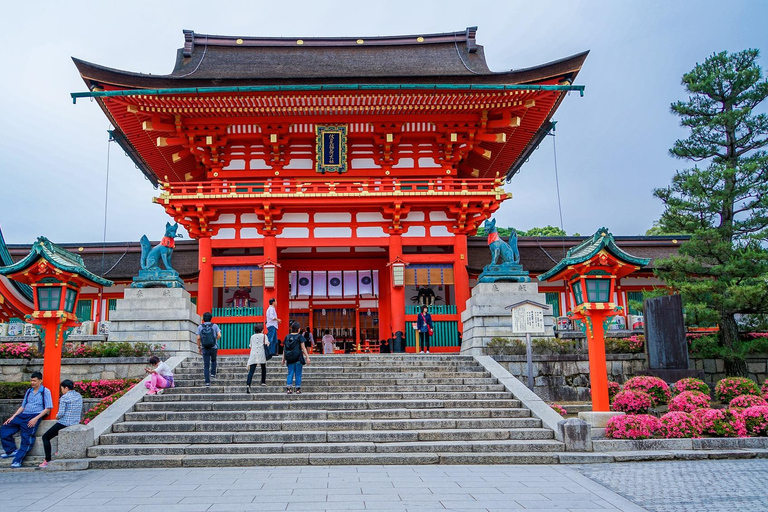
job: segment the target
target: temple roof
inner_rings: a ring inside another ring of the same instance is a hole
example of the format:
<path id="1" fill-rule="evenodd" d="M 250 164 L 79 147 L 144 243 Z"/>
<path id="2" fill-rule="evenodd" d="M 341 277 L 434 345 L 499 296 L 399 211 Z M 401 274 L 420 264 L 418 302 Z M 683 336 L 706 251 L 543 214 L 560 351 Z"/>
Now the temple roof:
<path id="1" fill-rule="evenodd" d="M 450 83 L 527 84 L 550 80 L 573 82 L 585 59 L 588 52 L 531 68 L 493 73 L 486 63 L 483 47 L 475 43 L 476 27 L 470 27 L 464 31 L 434 34 L 376 37 L 292 38 L 245 37 L 198 34 L 190 30 L 184 30 L 185 45 L 178 50 L 174 69 L 169 75 L 153 75 L 117 70 L 72 58 L 89 88 L 109 86 L 125 88 L 209 87 L 227 85 L 342 83 Z"/>
<path id="2" fill-rule="evenodd" d="M 37 240 L 31 247 L 28 255 L 24 258 L 16 262 L 6 266 L 0 267 L 0 275 L 10 275 L 18 273 L 31 266 L 39 259 L 43 258 L 56 268 L 63 271 L 78 275 L 86 280 L 101 286 L 109 287 L 114 284 L 112 281 L 99 277 L 88 270 L 85 266 L 82 258 L 78 255 L 72 253 L 53 243 L 45 237 L 40 236 Z"/>
<path id="3" fill-rule="evenodd" d="M 9 251 L 4 239 L 1 227 L 0 230 L 0 267 L 12 265 L 14 262 Z M 27 300 L 31 303 L 33 300 L 33 292 L 31 287 L 27 284 L 21 283 L 9 279 L 10 284 Z"/>
<path id="4" fill-rule="evenodd" d="M 566 256 L 551 269 L 537 278 L 541 281 L 545 281 L 555 276 L 570 266 L 585 262 L 593 257 L 603 250 L 605 250 L 620 261 L 641 267 L 648 265 L 650 262 L 650 258 L 641 258 L 628 254 L 617 246 L 613 236 L 606 227 L 602 227 L 594 235 L 568 250 Z"/>

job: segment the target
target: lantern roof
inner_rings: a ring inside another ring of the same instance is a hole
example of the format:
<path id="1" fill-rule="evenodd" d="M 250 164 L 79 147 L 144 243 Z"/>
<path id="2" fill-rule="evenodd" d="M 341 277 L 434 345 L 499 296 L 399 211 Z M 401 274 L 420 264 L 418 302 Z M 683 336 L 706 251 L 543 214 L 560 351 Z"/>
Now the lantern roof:
<path id="1" fill-rule="evenodd" d="M 32 246 L 28 255 L 19 261 L 0 268 L 0 275 L 6 275 L 18 281 L 18 274 L 31 267 L 41 258 L 60 271 L 76 275 L 82 279 L 98 286 L 110 287 L 114 284 L 112 281 L 99 277 L 86 269 L 83 260 L 79 255 L 72 253 L 53 243 L 45 237 L 41 236 Z"/>
<path id="2" fill-rule="evenodd" d="M 539 281 L 546 281 L 553 278 L 565 270 L 572 266 L 582 264 L 590 260 L 596 256 L 602 251 L 606 251 L 617 260 L 623 263 L 640 267 L 646 266 L 651 262 L 650 258 L 641 258 L 630 255 L 618 247 L 613 236 L 606 227 L 602 227 L 591 237 L 586 239 L 581 243 L 569 249 L 564 258 L 551 269 L 545 273 L 538 276 Z"/>

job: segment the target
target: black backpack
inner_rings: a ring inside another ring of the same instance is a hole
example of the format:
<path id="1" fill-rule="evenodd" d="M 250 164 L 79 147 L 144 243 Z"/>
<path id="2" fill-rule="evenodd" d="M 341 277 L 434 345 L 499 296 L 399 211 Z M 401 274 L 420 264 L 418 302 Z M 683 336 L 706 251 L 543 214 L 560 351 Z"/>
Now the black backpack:
<path id="1" fill-rule="evenodd" d="M 294 363 L 300 359 L 302 352 L 301 348 L 303 341 L 303 336 L 296 334 L 291 334 L 284 340 L 284 357 L 287 363 Z"/>
<path id="2" fill-rule="evenodd" d="M 212 323 L 203 323 L 201 331 L 201 339 L 202 347 L 208 349 L 213 348 L 216 344 L 216 338 L 214 332 Z"/>

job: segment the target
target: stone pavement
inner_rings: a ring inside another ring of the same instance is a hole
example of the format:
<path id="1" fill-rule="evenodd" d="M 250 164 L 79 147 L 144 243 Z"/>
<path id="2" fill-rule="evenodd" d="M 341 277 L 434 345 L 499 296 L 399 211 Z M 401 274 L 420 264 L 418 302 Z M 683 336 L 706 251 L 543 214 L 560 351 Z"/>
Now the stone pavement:
<path id="1" fill-rule="evenodd" d="M 22 470 L 0 472 L 0 508 L 3 512 L 32 511 L 78 511 L 97 510 L 101 512 L 154 511 L 165 512 L 228 511 L 319 511 L 364 510 L 425 512 L 434 510 L 477 511 L 535 510 L 558 511 L 616 511 L 639 512 L 643 510 L 620 496 L 576 472 L 572 466 L 516 465 L 433 466 L 315 466 L 236 468 L 186 468 L 95 470 L 76 472 L 57 472 Z"/>
<path id="2" fill-rule="evenodd" d="M 570 466 L 586 476 L 653 512 L 697 512 L 768 511 L 768 494 L 765 489 L 768 478 L 768 460 L 762 459 L 726 460 L 647 462 Z"/>

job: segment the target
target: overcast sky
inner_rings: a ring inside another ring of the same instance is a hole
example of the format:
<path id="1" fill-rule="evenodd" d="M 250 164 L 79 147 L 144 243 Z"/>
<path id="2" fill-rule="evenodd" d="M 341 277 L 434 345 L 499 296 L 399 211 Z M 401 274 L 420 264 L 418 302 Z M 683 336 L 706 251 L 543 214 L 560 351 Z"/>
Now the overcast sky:
<path id="1" fill-rule="evenodd" d="M 477 25 L 477 42 L 484 46 L 490 69 L 497 71 L 533 66 L 590 49 L 590 53 L 576 83 L 587 86 L 584 98 L 571 92 L 553 118 L 558 121 L 556 140 L 564 225 L 568 233 L 590 234 L 605 224 L 615 235 L 642 235 L 660 215 L 663 205 L 651 195 L 654 188 L 667 185 L 675 170 L 688 164 L 668 156 L 668 148 L 685 133 L 669 110 L 670 102 L 685 98 L 679 77 L 714 52 L 759 48 L 768 53 L 768 2 L 760 1 L 481 1 L 273 1 L 136 1 L 117 3 L 66 1 L 2 3 L 2 78 L 0 85 L 0 224 L 8 243 L 30 243 L 41 234 L 59 242 L 101 242 L 103 234 L 109 122 L 96 103 L 82 100 L 73 106 L 68 93 L 85 89 L 70 56 L 118 69 L 165 75 L 172 70 L 177 49 L 183 45 L 182 28 L 210 34 L 307 37 L 393 35 L 455 31 Z M 158 193 L 116 145 L 111 144 L 107 241 L 136 241 L 144 234 L 159 240 L 167 216 L 150 199 Z M 521 228 L 560 224 L 555 187 L 553 140 L 549 136 L 507 187 L 514 195 L 497 213 L 498 225 Z"/>

